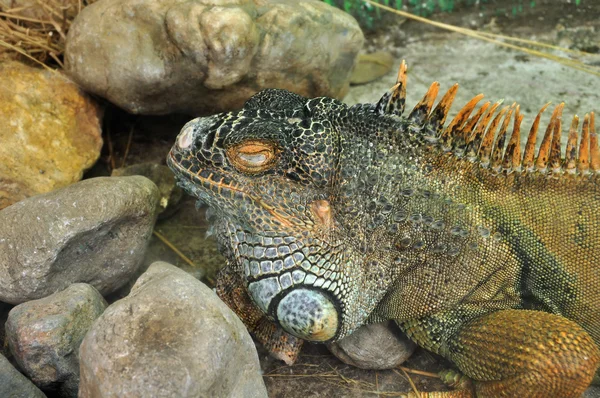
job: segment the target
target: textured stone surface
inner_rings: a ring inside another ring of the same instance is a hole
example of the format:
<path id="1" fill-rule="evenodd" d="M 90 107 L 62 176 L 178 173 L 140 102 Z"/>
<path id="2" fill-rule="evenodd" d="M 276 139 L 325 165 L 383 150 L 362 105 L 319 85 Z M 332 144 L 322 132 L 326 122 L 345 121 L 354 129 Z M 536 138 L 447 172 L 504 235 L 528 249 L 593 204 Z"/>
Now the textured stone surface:
<path id="1" fill-rule="evenodd" d="M 417 346 L 403 334 L 393 321 L 362 326 L 352 334 L 335 343 L 327 344 L 330 351 L 345 363 L 365 369 L 390 369 L 396 367 L 402 363 L 411 356 Z"/>
<path id="2" fill-rule="evenodd" d="M 6 326 L 8 343 L 11 352 L 19 366 L 40 389 L 58 390 L 61 397 L 76 397 L 79 383 L 79 346 L 94 320 L 100 316 L 108 304 L 93 286 L 85 284 L 73 284 L 66 289 L 39 300 L 34 300 L 18 305 L 11 310 Z"/>
<path id="3" fill-rule="evenodd" d="M 104 97 L 132 113 L 155 114 L 182 112 L 196 115 L 212 113 L 239 108 L 250 96 L 264 88 L 284 88 L 309 97 L 326 96 L 341 98 L 347 93 L 350 74 L 363 41 L 363 35 L 357 23 L 351 16 L 322 2 L 309 0 L 294 2 L 278 0 L 195 0 L 101 0 L 84 9 L 75 20 L 68 34 L 65 59 L 66 68 L 74 79 L 87 90 Z"/>
<path id="4" fill-rule="evenodd" d="M 177 209 L 177 205 L 180 201 L 183 195 L 182 189 L 175 185 L 175 179 L 173 174 L 167 166 L 148 162 L 133 165 L 113 170 L 111 176 L 120 176 L 141 175 L 150 179 L 156 184 L 160 192 L 159 209 L 159 217 L 168 217 Z"/>
<path id="5" fill-rule="evenodd" d="M 109 306 L 86 336 L 80 348 L 81 372 L 80 397 L 217 397 L 266 397 L 266 390 L 261 375 L 255 346 L 244 326 L 231 310 L 221 301 L 211 289 L 183 271 L 167 263 L 158 262 L 151 265 L 147 272 L 138 279 L 129 296 Z"/>
<path id="6" fill-rule="evenodd" d="M 77 282 L 89 283 L 105 295 L 123 286 L 136 271 L 141 262 L 155 222 L 159 197 L 158 189 L 149 179 L 139 176 L 126 177 L 109 177 L 89 179 L 53 192 L 26 199 L 0 211 L 0 301 L 16 304 L 44 297 Z"/>
<path id="7" fill-rule="evenodd" d="M 83 171 L 92 166 L 98 158 L 102 147 L 101 128 L 101 111 L 94 101 L 61 73 L 27 66 L 17 62 L 0 62 L 0 146 L 0 209 L 27 197 L 46 192 L 68 185 L 81 179 Z"/>
<path id="8" fill-rule="evenodd" d="M 4 356 L 0 354 L 0 397 L 7 398 L 44 398 L 47 396 L 41 391 L 30 381 L 14 367 L 12 365 Z"/>

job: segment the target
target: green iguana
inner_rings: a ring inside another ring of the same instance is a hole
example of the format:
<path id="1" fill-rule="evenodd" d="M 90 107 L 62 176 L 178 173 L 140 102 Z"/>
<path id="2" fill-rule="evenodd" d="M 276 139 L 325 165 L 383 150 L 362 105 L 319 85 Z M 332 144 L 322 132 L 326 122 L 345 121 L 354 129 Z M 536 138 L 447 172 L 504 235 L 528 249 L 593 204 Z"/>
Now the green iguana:
<path id="1" fill-rule="evenodd" d="M 600 150 L 594 128 L 594 113 L 585 115 L 580 131 L 577 115 L 571 122 L 565 149 L 561 149 L 562 103 L 555 108 L 537 151 L 536 143 L 542 110 L 535 119 L 523 149 L 520 144 L 522 115 L 516 105 L 502 107 L 486 102 L 478 108 L 482 95 L 475 96 L 446 127 L 445 120 L 458 88 L 455 84 L 432 110 L 440 85 L 434 82 L 425 96 L 405 117 L 406 64 L 401 64 L 396 85 L 375 104 L 346 105 L 331 98 L 308 99 L 283 90 L 267 89 L 250 98 L 241 111 L 194 119 L 185 125 L 167 159 L 184 190 L 210 206 L 218 243 L 229 262 L 218 277 L 217 292 L 267 348 L 281 359 L 293 362 L 303 340 L 326 342 L 337 341 L 367 323 L 392 319 L 419 345 L 451 360 L 468 379 L 452 392 L 422 394 L 428 397 L 577 397 L 590 385 L 600 361 Z"/>

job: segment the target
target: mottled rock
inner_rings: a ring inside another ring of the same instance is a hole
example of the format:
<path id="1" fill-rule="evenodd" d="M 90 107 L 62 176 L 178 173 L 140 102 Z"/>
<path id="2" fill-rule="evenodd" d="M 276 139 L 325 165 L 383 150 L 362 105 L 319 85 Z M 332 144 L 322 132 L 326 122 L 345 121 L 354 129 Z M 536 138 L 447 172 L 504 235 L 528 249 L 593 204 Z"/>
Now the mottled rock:
<path id="1" fill-rule="evenodd" d="M 120 176 L 141 175 L 150 179 L 156 184 L 160 192 L 159 209 L 159 218 L 165 218 L 172 214 L 176 209 L 183 195 L 182 190 L 176 184 L 175 178 L 170 169 L 166 166 L 148 162 L 133 165 L 113 170 L 111 176 Z"/>
<path id="2" fill-rule="evenodd" d="M 283 88 L 309 97 L 326 96 L 341 98 L 347 93 L 350 74 L 364 39 L 357 22 L 349 15 L 320 1 L 248 0 L 101 0 L 83 9 L 70 28 L 66 44 L 65 66 L 72 77 L 88 91 L 100 95 L 132 113 L 157 114 L 180 112 L 196 115 L 214 113 L 241 107 L 249 97 L 264 88 Z"/>
<path id="3" fill-rule="evenodd" d="M 27 197 L 46 192 L 71 184 L 81 179 L 83 172 L 92 166 L 98 158 L 102 147 L 101 128 L 101 110 L 91 98 L 60 72 L 30 67 L 17 62 L 2 62 L 0 66 L 0 146 L 0 209 Z"/>
<path id="4" fill-rule="evenodd" d="M 82 282 L 91 284 L 104 295 L 112 292 L 124 285 L 140 266 L 155 223 L 159 195 L 156 186 L 144 176 L 126 177 L 102 177 L 85 180 L 60 190 L 26 199 L 0 211 L 0 301 L 16 304 L 43 297 L 66 288 L 73 283 Z"/>
<path id="5" fill-rule="evenodd" d="M 14 367 L 12 365 L 4 356 L 0 354 L 0 397 L 11 398 L 44 398 L 47 396 L 41 391 L 30 381 Z"/>
<path id="6" fill-rule="evenodd" d="M 77 397 L 79 382 L 79 347 L 84 337 L 94 320 L 102 314 L 107 304 L 101 295 L 93 286 L 85 284 L 73 284 L 66 289 L 39 300 L 34 300 L 18 305 L 11 310 L 6 326 L 8 344 L 12 355 L 25 374 L 42 390 L 58 390 L 61 397 Z"/>
<path id="7" fill-rule="evenodd" d="M 236 316 L 216 295 L 211 289 L 183 271 L 167 263 L 158 262 L 152 264 L 147 271 L 138 279 L 129 296 L 112 304 L 96 322 L 85 338 L 80 349 L 81 371 L 80 397 L 197 397 L 266 397 L 266 390 L 261 375 L 255 346 L 244 326 Z"/>
<path id="8" fill-rule="evenodd" d="M 388 369 L 396 367 L 402 363 L 411 356 L 417 346 L 405 336 L 393 321 L 362 326 L 352 334 L 335 343 L 328 344 L 328 347 L 333 354 L 344 362 L 350 365 L 365 369 Z"/>

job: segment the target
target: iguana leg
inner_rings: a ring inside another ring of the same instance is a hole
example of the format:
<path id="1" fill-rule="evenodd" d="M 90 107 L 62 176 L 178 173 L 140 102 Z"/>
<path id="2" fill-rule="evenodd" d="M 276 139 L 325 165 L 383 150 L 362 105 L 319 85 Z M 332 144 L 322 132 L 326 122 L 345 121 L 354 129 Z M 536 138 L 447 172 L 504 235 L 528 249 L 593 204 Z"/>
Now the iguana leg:
<path id="1" fill-rule="evenodd" d="M 293 364 L 297 358 L 303 343 L 302 340 L 286 332 L 280 327 L 266 317 L 266 315 L 256 306 L 248 294 L 245 284 L 238 273 L 232 271 L 229 265 L 219 271 L 216 284 L 216 293 L 236 314 L 244 324 L 248 330 L 274 357 L 282 360 L 289 365 Z"/>
<path id="2" fill-rule="evenodd" d="M 579 397 L 591 382 L 600 362 L 600 351 L 588 333 L 577 324 L 563 317 L 544 312 L 524 310 L 500 310 L 464 321 L 465 312 L 448 313 L 424 319 L 399 323 L 405 332 L 419 344 L 446 357 L 455 363 L 462 372 L 473 380 L 477 397 Z"/>

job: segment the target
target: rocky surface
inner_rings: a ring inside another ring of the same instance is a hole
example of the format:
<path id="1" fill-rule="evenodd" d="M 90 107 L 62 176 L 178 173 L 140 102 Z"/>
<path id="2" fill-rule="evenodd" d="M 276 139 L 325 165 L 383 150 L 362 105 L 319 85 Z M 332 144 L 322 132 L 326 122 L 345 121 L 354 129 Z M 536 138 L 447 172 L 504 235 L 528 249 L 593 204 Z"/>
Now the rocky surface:
<path id="1" fill-rule="evenodd" d="M 12 365 L 4 356 L 0 354 L 0 396 L 8 398 L 44 398 L 47 396 L 14 367 Z"/>
<path id="2" fill-rule="evenodd" d="M 27 197 L 46 192 L 68 185 L 81 179 L 83 171 L 91 167 L 99 157 L 102 144 L 100 120 L 102 112 L 93 100 L 60 72 L 30 67 L 17 62 L 2 62 L 0 66 L 0 146 L 0 209 Z"/>
<path id="3" fill-rule="evenodd" d="M 42 390 L 58 390 L 60 397 L 77 397 L 79 382 L 79 347 L 84 337 L 94 320 L 100 316 L 108 304 L 93 286 L 85 284 L 73 284 L 66 289 L 39 300 L 34 300 L 18 305 L 11 310 L 6 324 L 7 338 L 10 351 L 21 369 Z"/>
<path id="4" fill-rule="evenodd" d="M 150 179 L 156 184 L 160 192 L 159 209 L 159 218 L 167 217 L 175 211 L 183 195 L 183 191 L 176 184 L 175 179 L 173 174 L 167 166 L 149 162 L 145 162 L 113 170 L 111 176 L 122 176 L 141 175 Z"/>
<path id="5" fill-rule="evenodd" d="M 328 347 L 334 355 L 347 364 L 364 369 L 391 369 L 396 367 L 404 362 L 411 356 L 417 346 L 405 336 L 393 321 L 386 322 L 363 326 L 352 334 L 337 342 L 328 344 Z"/>
<path id="6" fill-rule="evenodd" d="M 158 262 L 151 265 L 135 284 L 129 296 L 112 304 L 97 321 L 86 336 L 80 348 L 81 372 L 80 397 L 189 397 L 267 397 L 266 390 L 261 375 L 255 346 L 244 326 L 232 311 L 221 301 L 211 289 L 183 271 L 167 263 Z"/>
<path id="7" fill-rule="evenodd" d="M 159 196 L 157 187 L 149 180 L 140 176 L 89 179 L 53 192 L 26 199 L 0 211 L 0 301 L 16 304 L 44 297 L 77 282 L 89 283 L 105 295 L 123 286 L 136 271 L 140 265 L 155 222 Z"/>
<path id="8" fill-rule="evenodd" d="M 326 96 L 341 98 L 347 93 L 350 74 L 363 41 L 363 35 L 356 21 L 347 14 L 320 1 L 308 0 L 293 2 L 281 0 L 216 0 L 194 1 L 172 0 L 101 0 L 83 9 L 72 25 L 67 38 L 65 65 L 71 76 L 85 89 L 103 97 L 132 113 L 157 114 L 180 112 L 196 115 L 214 113 L 241 107 L 250 96 L 264 88 L 273 87 L 284 88 L 309 97 Z"/>

